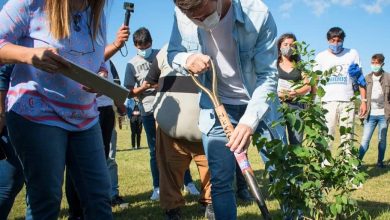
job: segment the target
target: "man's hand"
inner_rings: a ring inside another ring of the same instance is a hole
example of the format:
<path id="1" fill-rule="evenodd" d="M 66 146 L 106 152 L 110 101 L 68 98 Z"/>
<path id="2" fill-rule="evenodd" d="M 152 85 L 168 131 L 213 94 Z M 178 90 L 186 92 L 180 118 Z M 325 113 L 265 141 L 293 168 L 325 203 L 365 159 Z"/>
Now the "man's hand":
<path id="1" fill-rule="evenodd" d="M 47 47 L 49 48 L 30 48 L 25 52 L 29 53 L 27 63 L 28 64 L 32 65 L 37 68 L 49 73 L 54 73 L 58 72 L 61 68 L 65 68 L 68 67 L 68 63 L 58 54 L 58 50 L 59 49 Z"/>
<path id="2" fill-rule="evenodd" d="M 114 46 L 119 48 L 123 47 L 125 43 L 128 39 L 130 34 L 129 27 L 127 26 L 121 26 L 118 31 L 116 35 L 116 38 L 113 44 L 114 44 Z"/>
<path id="3" fill-rule="evenodd" d="M 115 103 L 116 108 L 117 106 L 117 111 L 120 116 L 125 116 L 127 111 L 126 107 L 123 103 L 121 104 L 120 104 L 116 102 Z"/>
<path id="4" fill-rule="evenodd" d="M 367 112 L 367 103 L 364 101 L 362 101 L 360 106 L 359 113 L 359 117 L 361 118 L 365 116 Z"/>
<path id="5" fill-rule="evenodd" d="M 230 148 L 231 151 L 236 153 L 240 153 L 248 148 L 250 144 L 250 140 L 252 133 L 253 135 L 253 130 L 249 126 L 242 124 L 238 124 L 235 128 L 228 143 L 225 145 Z"/>
<path id="6" fill-rule="evenodd" d="M 211 59 L 209 56 L 201 54 L 194 54 L 189 56 L 186 62 L 186 69 L 190 71 L 193 74 L 199 74 L 204 73 L 208 68 L 209 70 L 210 66 Z"/>
<path id="7" fill-rule="evenodd" d="M 141 88 L 144 90 L 148 90 L 146 89 L 152 88 L 156 89 L 158 88 L 158 84 L 152 84 L 146 81 L 143 81 L 142 86 L 141 84 Z"/>

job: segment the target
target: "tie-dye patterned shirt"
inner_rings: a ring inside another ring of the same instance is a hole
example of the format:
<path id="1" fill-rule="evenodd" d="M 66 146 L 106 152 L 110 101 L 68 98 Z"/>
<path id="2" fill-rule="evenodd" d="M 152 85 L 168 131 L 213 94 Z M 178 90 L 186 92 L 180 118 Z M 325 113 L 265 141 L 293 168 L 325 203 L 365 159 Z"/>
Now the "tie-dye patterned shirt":
<path id="1" fill-rule="evenodd" d="M 98 113 L 96 105 L 95 94 L 86 92 L 82 89 L 82 85 L 66 77 L 59 73 L 51 74 L 25 64 L 16 64 L 11 76 L 9 91 L 7 95 L 7 111 L 12 111 L 34 122 L 59 127 L 71 131 L 78 131 L 87 129 L 98 123 Z M 97 36 L 93 41 L 89 15 L 90 9 L 72 15 L 71 21 L 71 36 L 65 39 L 55 40 L 49 32 L 49 25 L 44 10 L 44 0 L 9 0 L 4 6 L 0 13 L 0 51 L 6 44 L 11 43 L 31 48 L 46 47 L 58 48 L 60 55 L 93 72 L 99 72 L 102 68 L 106 70 L 104 62 L 104 52 L 106 41 L 106 29 L 104 16 L 102 16 L 100 27 Z"/>

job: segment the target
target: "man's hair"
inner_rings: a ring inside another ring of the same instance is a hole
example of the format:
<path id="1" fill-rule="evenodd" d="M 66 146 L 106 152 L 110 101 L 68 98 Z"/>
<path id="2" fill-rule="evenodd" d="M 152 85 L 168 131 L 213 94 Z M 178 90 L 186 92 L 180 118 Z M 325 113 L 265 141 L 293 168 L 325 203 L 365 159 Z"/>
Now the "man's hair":
<path id="1" fill-rule="evenodd" d="M 204 0 L 174 0 L 175 5 L 180 9 L 183 11 L 190 11 L 195 9 L 201 5 Z"/>
<path id="2" fill-rule="evenodd" d="M 335 37 L 338 37 L 342 39 L 343 41 L 346 36 L 345 32 L 344 31 L 344 30 L 339 27 L 332 27 L 332 29 L 331 27 L 327 33 L 327 40 L 329 40 Z"/>
<path id="3" fill-rule="evenodd" d="M 133 41 L 135 46 L 142 45 L 146 45 L 150 43 L 152 43 L 152 38 L 150 33 L 148 29 L 144 27 L 140 27 L 133 35 Z"/>
<path id="4" fill-rule="evenodd" d="M 384 55 L 382 54 L 375 54 L 372 56 L 372 60 L 377 60 L 381 63 L 384 63 L 385 59 Z"/>

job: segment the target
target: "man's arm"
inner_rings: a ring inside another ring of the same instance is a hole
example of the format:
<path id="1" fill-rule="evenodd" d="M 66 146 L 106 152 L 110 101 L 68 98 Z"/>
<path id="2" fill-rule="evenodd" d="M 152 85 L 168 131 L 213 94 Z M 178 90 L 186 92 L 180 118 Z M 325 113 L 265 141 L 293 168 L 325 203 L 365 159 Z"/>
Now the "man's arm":
<path id="1" fill-rule="evenodd" d="M 253 59 L 256 77 L 256 87 L 249 102 L 246 111 L 238 123 L 247 125 L 254 130 L 256 129 L 261 119 L 269 108 L 268 94 L 276 92 L 277 84 L 277 71 L 276 66 L 277 50 L 275 44 L 275 40 L 277 36 L 277 32 L 276 25 L 271 14 L 269 13 L 265 20 L 259 34 L 254 50 L 255 54 Z"/>
<path id="2" fill-rule="evenodd" d="M 235 151 L 236 153 L 243 152 L 241 151 L 250 145 L 250 137 L 256 129 L 260 121 L 269 110 L 273 111 L 277 111 L 277 109 L 270 109 L 270 102 L 274 102 L 272 100 L 268 100 L 268 94 L 272 93 L 276 93 L 277 83 L 277 71 L 276 66 L 277 50 L 275 44 L 275 40 L 277 36 L 277 31 L 275 22 L 271 14 L 268 12 L 261 27 L 254 50 L 255 54 L 253 59 L 256 77 L 256 87 L 249 102 L 245 112 L 235 129 L 227 145 L 231 151 Z"/>
<path id="3" fill-rule="evenodd" d="M 168 48 L 168 54 L 167 56 L 168 60 L 168 64 L 176 71 L 184 74 L 188 74 L 188 70 L 195 74 L 199 74 L 203 72 L 209 68 L 209 64 L 210 60 L 209 56 L 204 55 L 199 52 L 198 44 L 197 42 L 192 42 L 193 49 L 192 47 L 190 52 L 183 44 L 183 40 L 179 29 L 183 22 L 178 21 L 184 19 L 189 19 L 176 7 L 175 9 L 174 24 L 173 24 L 171 36 Z M 186 27 L 187 30 L 192 29 L 194 36 L 197 36 L 197 26 L 190 22 L 185 24 L 194 26 L 192 27 Z"/>
<path id="4" fill-rule="evenodd" d="M 136 82 L 135 75 L 135 70 L 133 64 L 129 63 L 128 63 L 126 67 L 125 74 L 124 86 L 130 91 L 129 94 L 128 98 L 130 98 L 135 97 L 140 95 L 146 90 L 152 87 L 151 86 L 151 85 L 145 82 L 137 87 L 135 87 Z"/>
<path id="5" fill-rule="evenodd" d="M 360 94 L 361 102 L 359 110 L 359 117 L 364 117 L 367 112 L 367 106 L 366 91 L 366 87 L 359 86 L 359 90 Z"/>

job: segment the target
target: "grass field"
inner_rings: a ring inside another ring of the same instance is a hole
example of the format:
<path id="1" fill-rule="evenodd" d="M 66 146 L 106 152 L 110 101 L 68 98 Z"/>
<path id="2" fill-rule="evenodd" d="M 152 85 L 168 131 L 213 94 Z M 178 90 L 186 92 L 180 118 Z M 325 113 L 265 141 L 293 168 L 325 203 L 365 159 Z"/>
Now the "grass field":
<path id="1" fill-rule="evenodd" d="M 129 150 L 130 142 L 130 131 L 125 128 L 122 130 L 118 130 L 118 144 L 117 161 L 119 168 L 119 173 L 120 193 L 131 205 L 127 208 L 113 208 L 114 218 L 119 220 L 140 219 L 163 219 L 163 213 L 159 206 L 159 202 L 154 202 L 149 200 L 152 190 L 151 176 L 149 166 L 149 156 L 146 141 L 144 134 L 141 142 L 142 149 L 134 151 Z M 373 219 L 386 220 L 390 220 L 390 168 L 380 169 L 375 167 L 377 156 L 377 134 L 375 131 L 369 150 L 364 159 L 364 165 L 363 167 L 370 176 L 362 189 L 354 192 L 354 196 L 359 202 L 362 208 L 366 210 L 372 215 Z M 184 195 L 187 202 L 186 207 L 182 208 L 182 212 L 184 219 L 204 219 L 203 214 L 199 209 L 196 196 Z M 238 203 L 238 219 L 261 219 L 258 208 L 253 204 Z M 251 147 L 249 151 L 249 157 L 255 171 L 257 178 L 262 186 L 267 184 L 267 180 L 262 180 L 262 175 L 264 170 L 264 166 L 261 161 L 255 148 Z M 23 190 L 18 196 L 8 219 L 24 219 L 25 207 L 25 191 Z M 267 202 L 268 207 L 275 220 L 280 218 L 280 213 L 277 201 L 268 197 Z M 67 204 L 65 196 L 62 201 L 60 219 L 67 219 Z M 192 162 L 191 167 L 191 174 L 199 187 L 199 178 L 197 172 L 196 167 Z M 362 134 L 362 129 L 360 125 L 356 125 L 355 130 L 358 135 Z M 385 161 L 389 165 L 390 157 L 390 148 L 386 154 Z M 263 188 L 264 194 L 267 194 L 265 189 Z M 360 136 L 356 139 L 360 140 Z"/>

